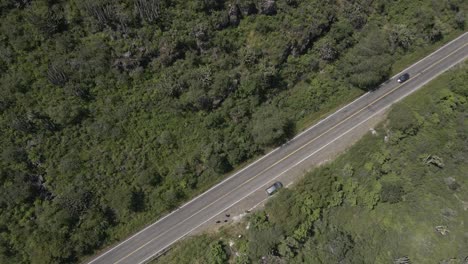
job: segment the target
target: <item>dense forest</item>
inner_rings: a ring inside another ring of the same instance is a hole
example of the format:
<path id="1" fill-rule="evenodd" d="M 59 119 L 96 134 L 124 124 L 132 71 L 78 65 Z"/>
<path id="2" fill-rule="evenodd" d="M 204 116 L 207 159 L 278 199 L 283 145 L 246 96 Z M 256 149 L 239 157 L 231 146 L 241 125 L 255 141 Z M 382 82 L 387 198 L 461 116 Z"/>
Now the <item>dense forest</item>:
<path id="1" fill-rule="evenodd" d="M 210 263 L 214 264 L 231 263 L 245 264 L 250 263 L 280 264 L 293 263 L 383 263 L 404 264 L 417 263 L 468 264 L 468 239 L 467 235 L 468 215 L 468 83 L 468 63 L 463 66 L 446 73 L 426 87 L 394 106 L 387 119 L 375 129 L 376 134 L 369 133 L 347 152 L 331 163 L 312 170 L 293 189 L 283 189 L 267 203 L 265 210 L 256 212 L 249 217 L 248 221 L 228 226 L 219 233 L 195 237 L 181 243 L 154 263 Z"/>
<path id="2" fill-rule="evenodd" d="M 73 263 L 130 234 L 222 178 L 227 173 L 289 138 L 310 121 L 370 89 L 389 76 L 396 61 L 431 45 L 437 45 L 464 29 L 467 2 L 462 0 L 422 1 L 346 0 L 71 0 L 0 0 L 0 263 Z"/>

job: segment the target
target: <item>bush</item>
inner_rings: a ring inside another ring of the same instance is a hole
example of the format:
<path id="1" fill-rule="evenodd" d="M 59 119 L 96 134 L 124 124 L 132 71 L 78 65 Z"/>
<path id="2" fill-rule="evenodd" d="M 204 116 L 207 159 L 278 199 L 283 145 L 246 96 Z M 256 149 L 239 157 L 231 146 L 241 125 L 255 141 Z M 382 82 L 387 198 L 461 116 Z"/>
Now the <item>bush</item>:
<path id="1" fill-rule="evenodd" d="M 207 257 L 208 262 L 206 263 L 213 264 L 223 264 L 227 262 L 228 258 L 228 256 L 221 241 L 218 241 L 214 242 L 210 245 Z"/>
<path id="2" fill-rule="evenodd" d="M 383 202 L 387 202 L 391 204 L 397 203 L 401 201 L 404 194 L 404 190 L 402 186 L 396 183 L 384 183 L 382 186 L 381 192 L 380 197 L 381 195 L 381 201 Z"/>
<path id="3" fill-rule="evenodd" d="M 387 77 L 390 71 L 392 62 L 392 58 L 389 53 L 390 47 L 384 32 L 375 28 L 371 28 L 367 35 L 363 38 L 352 48 L 350 52 L 346 54 L 344 61 L 340 66 L 342 71 L 349 79 L 352 84 L 362 89 L 369 90 L 377 88 L 377 85 Z"/>
<path id="4" fill-rule="evenodd" d="M 396 105 L 395 105 L 389 114 L 390 123 L 389 127 L 394 130 L 398 130 L 402 132 L 406 136 L 413 136 L 417 134 L 422 125 L 422 121 L 414 111 L 407 105 L 401 103 Z"/>
<path id="5" fill-rule="evenodd" d="M 262 146 L 270 146 L 277 145 L 285 141 L 291 134 L 291 129 L 292 125 L 290 121 L 285 117 L 277 107 L 269 105 L 261 109 L 253 115 L 252 126 L 252 135 L 256 143 Z"/>

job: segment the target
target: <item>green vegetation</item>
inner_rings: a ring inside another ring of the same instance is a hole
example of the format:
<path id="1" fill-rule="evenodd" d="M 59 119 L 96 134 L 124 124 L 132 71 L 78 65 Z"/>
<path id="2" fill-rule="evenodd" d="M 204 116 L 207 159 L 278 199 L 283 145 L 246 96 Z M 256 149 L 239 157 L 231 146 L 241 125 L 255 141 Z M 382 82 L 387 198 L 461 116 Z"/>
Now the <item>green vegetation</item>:
<path id="1" fill-rule="evenodd" d="M 389 114 L 388 119 L 376 128 L 377 135 L 368 134 L 345 153 L 331 163 L 311 171 L 292 189 L 283 189 L 267 203 L 265 210 L 254 213 L 246 222 L 227 226 L 218 234 L 195 237 L 182 242 L 154 263 L 207 263 L 199 255 L 211 251 L 203 242 L 224 244 L 224 253 L 229 255 L 229 260 L 223 263 L 459 263 L 466 263 L 468 256 L 467 224 L 468 220 L 468 177 L 468 122 L 466 118 L 468 106 L 467 62 L 457 69 L 449 71 L 415 94 L 394 106 Z"/>
<path id="2" fill-rule="evenodd" d="M 1 0 L 0 8 L 0 263 L 73 263 L 124 237 L 220 180 L 223 175 L 292 136 L 299 127 L 376 85 L 389 75 L 393 64 L 404 55 L 416 53 L 464 30 L 466 1 L 366 1 L 272 0 L 215 1 L 211 0 Z M 220 250 L 226 245 L 215 244 L 209 247 L 214 263 L 225 259 Z M 389 201 L 400 200 L 401 188 L 388 185 Z M 305 236 L 309 223 L 303 226 L 297 237 Z M 263 245 L 249 250 L 262 255 Z"/>

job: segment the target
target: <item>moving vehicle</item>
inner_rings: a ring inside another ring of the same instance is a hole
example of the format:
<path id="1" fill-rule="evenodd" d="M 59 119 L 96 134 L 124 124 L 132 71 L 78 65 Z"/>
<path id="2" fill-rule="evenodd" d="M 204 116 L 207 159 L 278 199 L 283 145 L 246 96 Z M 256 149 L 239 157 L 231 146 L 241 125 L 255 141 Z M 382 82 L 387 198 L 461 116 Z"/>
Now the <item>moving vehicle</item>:
<path id="1" fill-rule="evenodd" d="M 402 83 L 408 80 L 410 76 L 408 73 L 405 73 L 400 76 L 399 77 L 397 81 L 399 82 L 397 83 Z"/>
<path id="2" fill-rule="evenodd" d="M 278 181 L 276 182 L 272 185 L 266 189 L 266 193 L 269 195 L 272 195 L 273 194 L 281 188 L 283 187 L 283 184 L 280 182 Z"/>

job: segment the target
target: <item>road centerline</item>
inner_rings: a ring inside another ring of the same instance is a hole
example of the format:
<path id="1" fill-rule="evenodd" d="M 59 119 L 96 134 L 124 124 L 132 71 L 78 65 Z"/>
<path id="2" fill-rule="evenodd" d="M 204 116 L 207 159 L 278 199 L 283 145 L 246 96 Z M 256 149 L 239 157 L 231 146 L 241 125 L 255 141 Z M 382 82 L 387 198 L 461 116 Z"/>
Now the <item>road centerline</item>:
<path id="1" fill-rule="evenodd" d="M 441 58 L 412 76 L 410 80 L 397 86 L 375 99 L 333 126 L 317 136 L 308 141 L 279 160 L 270 165 L 239 185 L 224 194 L 219 198 L 193 213 L 188 217 L 182 221 L 179 222 L 165 231 L 131 252 L 115 263 L 119 263 L 148 245 L 155 240 L 175 229 L 190 219 L 199 214 L 214 204 L 256 179 L 280 163 L 289 158 L 339 126 L 377 103 L 390 94 L 398 90 L 403 86 L 408 84 L 416 78 L 442 62 L 444 60 L 465 47 L 468 43 L 465 44 Z M 183 207 L 187 205 L 219 185 L 248 168 L 252 165 L 279 149 L 277 148 L 256 161 L 237 172 L 230 177 L 222 181 L 182 206 Z M 338 139 L 356 127 L 362 124 L 362 122 L 334 139 L 308 156 L 281 173 L 271 179 L 276 179 L 290 169 L 303 161 Z M 366 93 L 357 98 L 356 100 L 348 104 L 304 131 L 292 139 L 298 138 L 319 124 L 348 106 L 362 98 L 369 93 Z M 153 224 L 147 227 L 105 253 L 90 262 L 91 263 L 115 249 L 124 243 L 172 214 L 172 212 Z M 393 103 L 398 101 L 398 99 L 374 113 L 367 119 L 365 121 L 392 105 Z M 166 248 L 170 246 L 181 238 L 181 236 L 165 247 Z M 160 250 L 150 256 L 153 257 L 163 250 Z M 217 215 L 217 214 L 202 223 L 205 223 Z M 257 191 L 265 185 L 262 186 L 254 190 L 253 192 Z M 184 234 L 184 236 L 194 230 L 195 228 Z M 414 63 L 412 66 L 406 69 L 409 69 L 415 65 Z M 195 227 L 198 228 L 201 224 Z M 406 96 L 407 92 L 402 98 Z M 461 36 L 462 38 L 466 33 Z M 149 258 L 143 261 L 147 261 Z M 241 200 L 245 198 L 244 196 Z"/>
<path id="2" fill-rule="evenodd" d="M 150 243 L 164 235 L 180 225 L 184 223 L 194 216 L 197 215 L 206 209 L 220 200 L 231 194 L 248 183 L 257 178 L 264 173 L 285 160 L 303 149 L 334 129 L 371 106 L 382 100 L 385 97 L 399 89 L 404 85 L 406 85 L 410 82 L 399 84 L 399 85 L 387 92 L 349 116 L 336 124 L 319 135 L 310 140 L 300 147 L 261 171 L 241 184 L 230 191 L 224 194 L 220 197 L 214 201 L 205 206 L 182 221 L 178 223 L 169 229 L 160 234 L 133 251 L 115 263 L 119 263 L 127 258 L 131 255 L 143 248 Z M 422 74 L 426 71 L 430 69 L 453 54 L 464 48 L 468 43 L 465 43 L 464 45 L 451 52 L 447 55 L 440 59 L 413 76 L 409 81 L 413 80 L 418 76 Z M 380 110 L 375 113 L 382 112 Z M 277 177 L 273 178 L 276 179 Z"/>
<path id="3" fill-rule="evenodd" d="M 380 109 L 367 118 L 332 140 L 326 144 L 304 158 L 290 167 L 274 177 L 273 180 L 279 177 L 283 174 L 296 166 L 317 153 L 343 136 L 356 128 L 375 116 L 388 108 L 394 104 L 392 103 Z M 200 226 L 209 221 L 217 215 L 216 214 L 190 230 L 183 235 L 176 239 L 165 247 L 159 251 L 155 253 L 138 264 L 141 264 L 151 259 L 158 254 L 163 251 L 174 243 L 180 239 L 184 237 Z M 415 91 L 410 91 L 396 99 L 395 102 L 399 102 L 399 101 Z M 221 212 L 231 207 L 236 204 L 245 198 L 242 198 L 231 204 L 222 210 L 219 212 Z M 419 87 L 421 87 L 425 85 L 433 79 L 439 75 L 439 74 L 435 76 L 422 83 Z M 262 186 L 250 192 L 246 197 L 250 195 L 265 185 Z M 454 65 L 458 64 L 466 58 L 463 58 L 455 62 Z M 261 202 L 254 206 L 254 207 L 268 199 L 269 197 L 265 198 Z"/>

